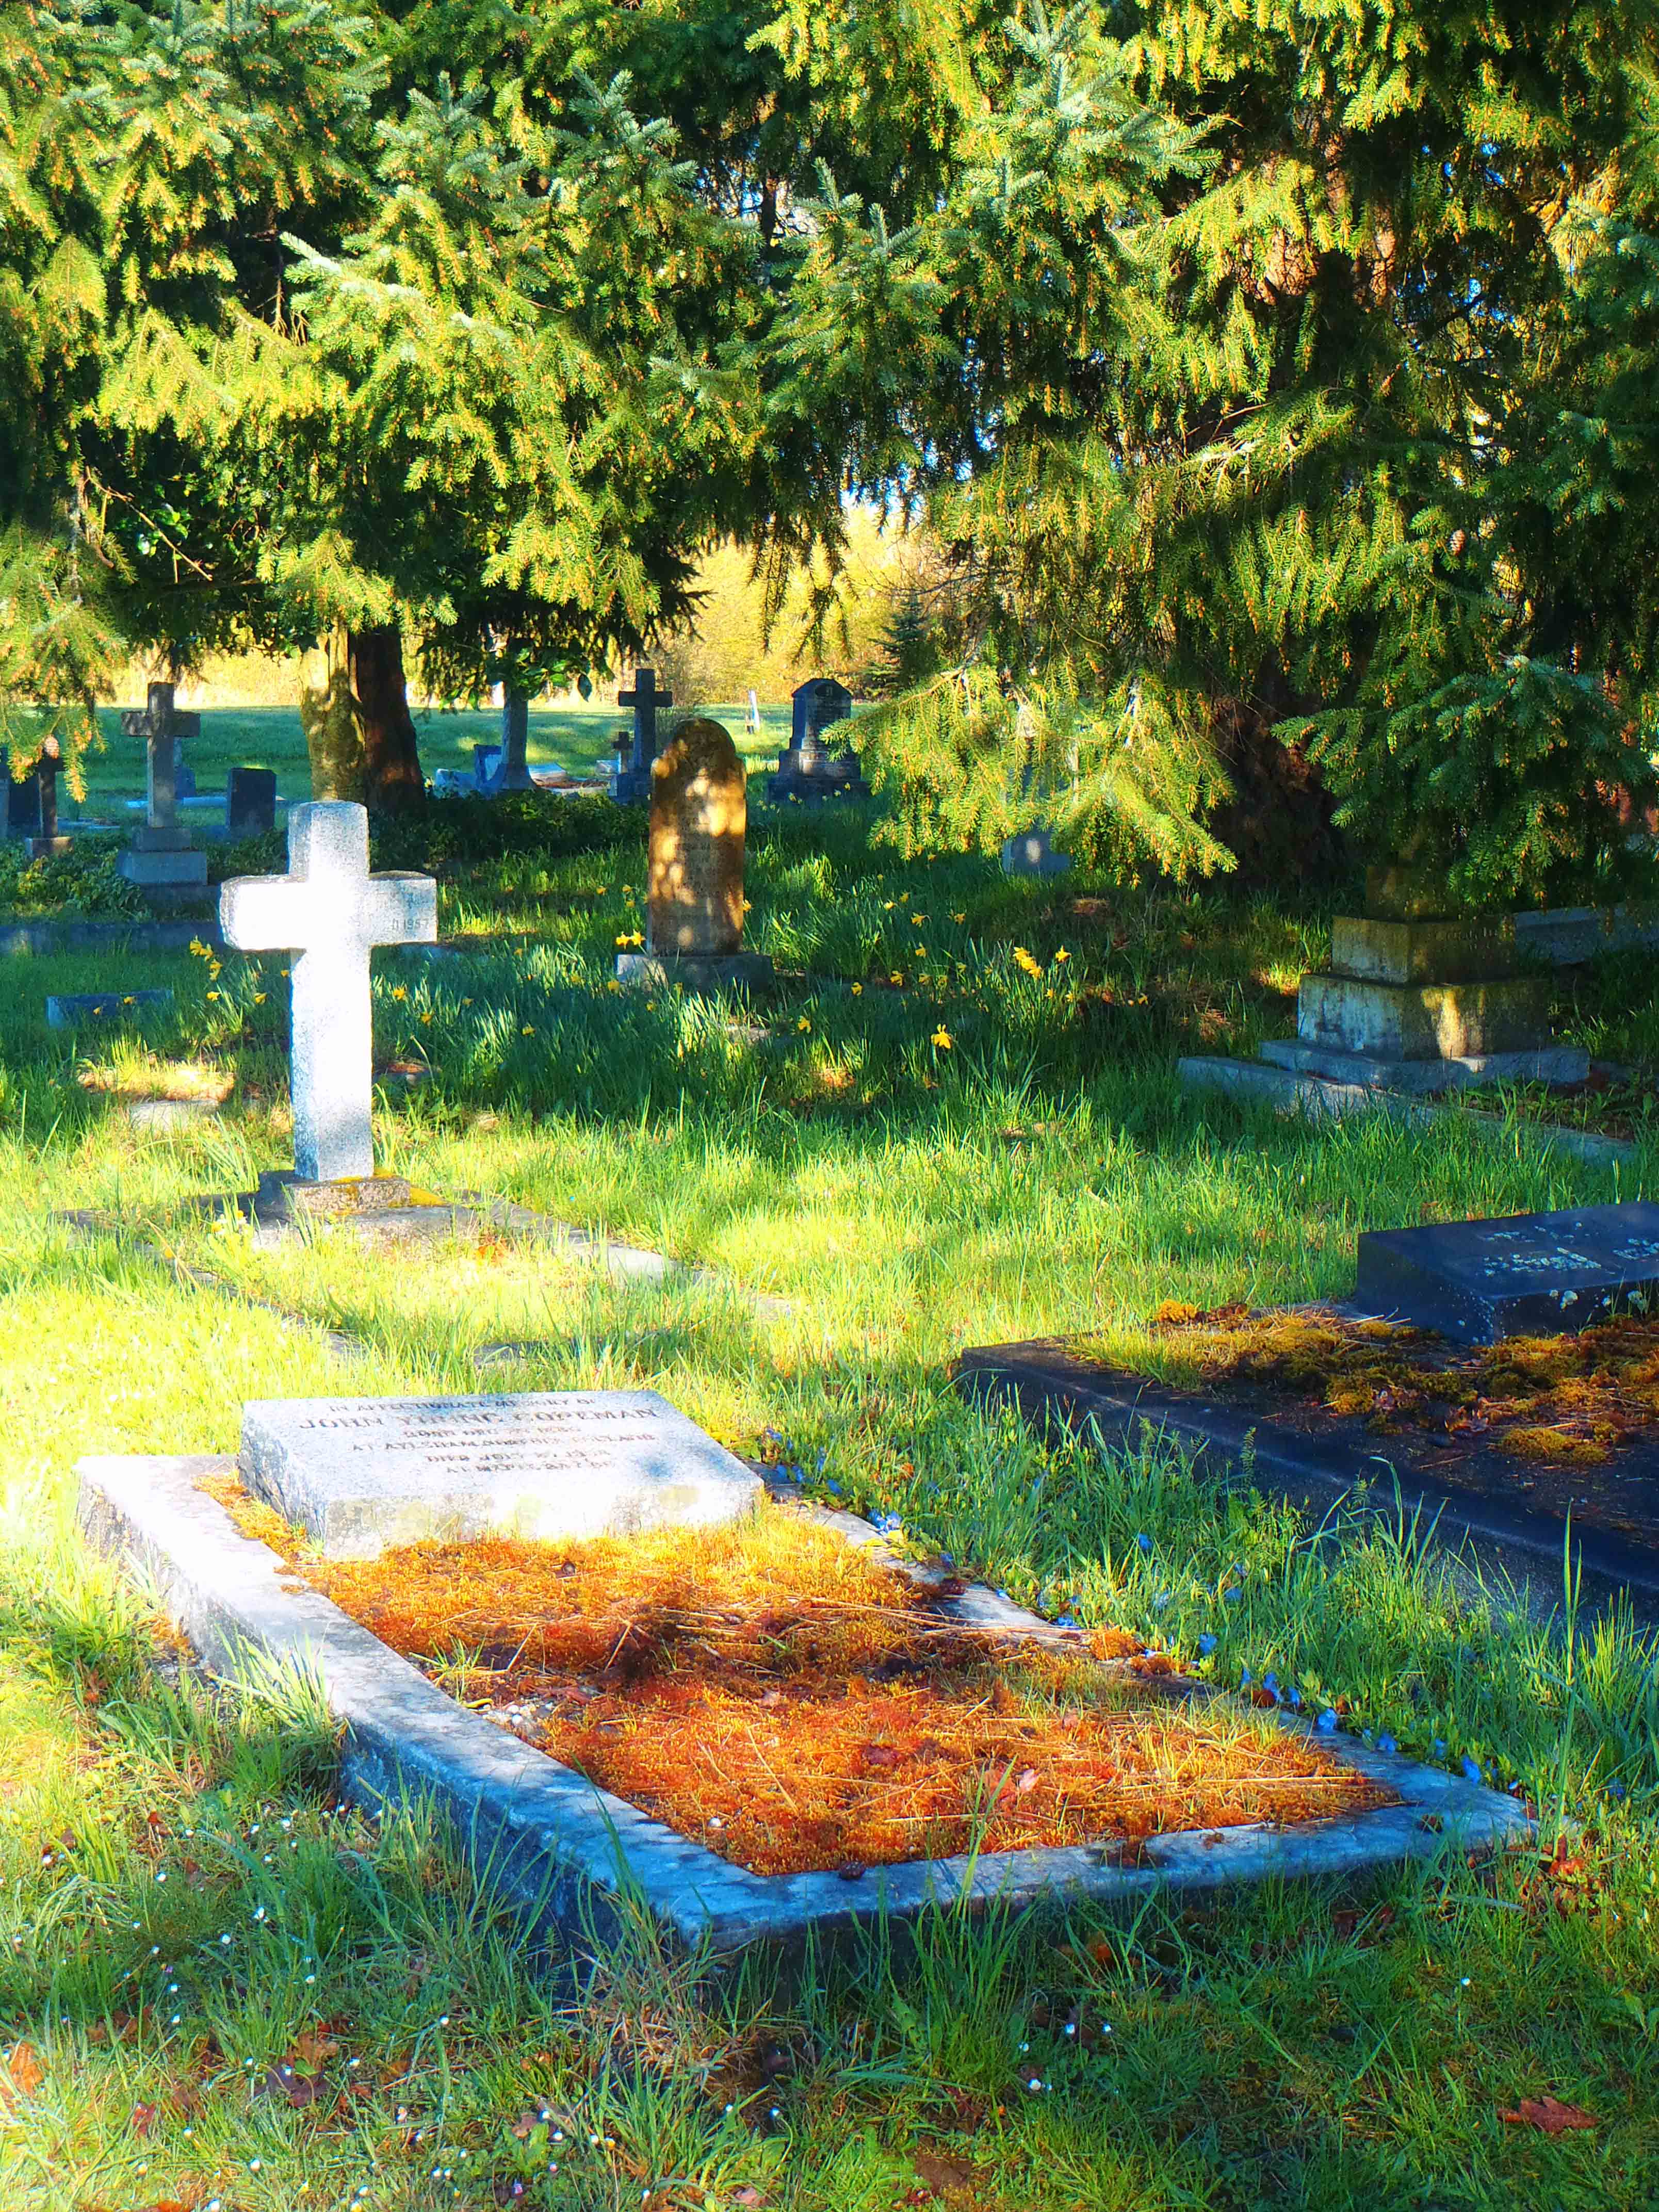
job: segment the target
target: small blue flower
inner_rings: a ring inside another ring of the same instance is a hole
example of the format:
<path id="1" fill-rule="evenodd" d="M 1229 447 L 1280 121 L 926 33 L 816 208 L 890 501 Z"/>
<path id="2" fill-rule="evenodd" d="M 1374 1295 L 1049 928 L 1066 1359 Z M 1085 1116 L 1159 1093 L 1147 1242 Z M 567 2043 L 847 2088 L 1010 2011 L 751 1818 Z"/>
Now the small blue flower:
<path id="1" fill-rule="evenodd" d="M 1207 1656 L 1216 1650 L 1218 1640 L 1214 1633 L 1206 1632 L 1198 1638 L 1198 1649 L 1201 1656 Z"/>
<path id="2" fill-rule="evenodd" d="M 895 1511 L 885 1511 L 873 1516 L 872 1524 L 878 1533 L 884 1534 L 900 1533 L 902 1528 L 902 1517 Z"/>
<path id="3" fill-rule="evenodd" d="M 1242 1594 L 1239 1589 L 1236 1587 L 1230 1587 L 1222 1593 L 1224 1601 L 1234 1602 L 1238 1601 Z"/>
<path id="4" fill-rule="evenodd" d="M 1252 1671 L 1247 1668 L 1242 1668 L 1240 1671 L 1240 1681 L 1241 1686 L 1247 1687 L 1250 1686 L 1253 1680 Z"/>
<path id="5" fill-rule="evenodd" d="M 1152 1539 L 1150 1534 L 1145 1532 L 1138 1532 L 1135 1540 L 1138 1547 L 1144 1553 L 1150 1553 L 1153 1547 Z"/>
<path id="6" fill-rule="evenodd" d="M 1265 1691 L 1276 1698 L 1279 1695 L 1279 1687 L 1275 1672 L 1270 1670 L 1264 1673 L 1262 1679 L 1262 1686 Z"/>
<path id="7" fill-rule="evenodd" d="M 1329 1734 L 1336 1732 L 1339 1723 L 1339 1717 L 1334 1708 L 1325 1708 L 1319 1715 L 1316 1724 L 1319 1732 Z"/>
<path id="8" fill-rule="evenodd" d="M 817 1473 L 823 1474 L 827 1461 L 827 1448 L 820 1448 L 817 1455 L 816 1468 Z"/>
<path id="9" fill-rule="evenodd" d="M 1444 1758 L 1448 1748 L 1444 1741 L 1437 1737 L 1432 1740 L 1431 1747 L 1431 1755 L 1437 1758 Z"/>
<path id="10" fill-rule="evenodd" d="M 842 1486 L 837 1481 L 827 1480 L 824 1486 L 832 1496 L 839 1498 L 843 1495 Z M 802 1479 L 798 1472 L 797 1480 Z"/>
<path id="11" fill-rule="evenodd" d="M 1303 1704 L 1302 1693 L 1293 1683 L 1285 1693 L 1285 1702 L 1294 1711 L 1299 1711 Z"/>
<path id="12" fill-rule="evenodd" d="M 1172 1601 L 1170 1592 L 1162 1592 L 1154 1596 L 1152 1601 L 1153 1609 L 1159 1611 L 1166 1609 Z"/>
<path id="13" fill-rule="evenodd" d="M 1481 1768 L 1479 1764 L 1471 1755 L 1464 1753 L 1461 1761 L 1461 1769 L 1466 1778 L 1474 1784 L 1480 1784 L 1483 1778 Z"/>
<path id="14" fill-rule="evenodd" d="M 1614 1802 L 1623 1802 L 1627 1795 L 1626 1787 L 1620 1778 L 1614 1778 L 1607 1782 L 1607 1790 L 1608 1796 Z"/>
<path id="15" fill-rule="evenodd" d="M 1060 1629 L 1072 1631 L 1080 1630 L 1082 1623 L 1069 1611 L 1059 1617 L 1055 1624 Z"/>
<path id="16" fill-rule="evenodd" d="M 994 1594 L 1000 1599 L 1006 1601 L 1009 1600 L 1009 1594 L 1006 1589 L 999 1586 L 996 1589 Z"/>
<path id="17" fill-rule="evenodd" d="M 1385 1732 L 1378 1736 L 1376 1745 L 1378 1750 L 1384 1753 L 1393 1753 L 1398 1750 L 1397 1741 L 1391 1735 Z"/>

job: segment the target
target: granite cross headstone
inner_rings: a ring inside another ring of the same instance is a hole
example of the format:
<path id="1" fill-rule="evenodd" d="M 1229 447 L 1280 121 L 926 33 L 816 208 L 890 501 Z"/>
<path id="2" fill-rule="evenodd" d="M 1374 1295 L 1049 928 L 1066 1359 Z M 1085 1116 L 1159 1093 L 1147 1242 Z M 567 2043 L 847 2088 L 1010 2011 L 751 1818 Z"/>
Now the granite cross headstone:
<path id="1" fill-rule="evenodd" d="M 1370 1312 L 1433 1330 L 1455 1340 L 1481 1345 L 1516 1335 L 1571 1334 L 1623 1308 L 1652 1310 L 1659 1301 L 1659 1204 L 1638 1202 L 1361 1234 L 1355 1302 Z"/>
<path id="2" fill-rule="evenodd" d="M 245 951 L 292 951 L 291 1080 L 296 1170 L 301 1181 L 316 1183 L 373 1175 L 371 951 L 376 946 L 436 940 L 436 887 L 433 878 L 412 873 L 369 874 L 368 811 L 356 803 L 325 801 L 294 806 L 289 818 L 289 871 L 285 876 L 234 878 L 222 886 L 220 924 L 227 944 Z"/>
<path id="3" fill-rule="evenodd" d="M 145 709 L 125 711 L 120 718 L 123 732 L 146 739 L 147 775 L 147 819 L 117 860 L 121 875 L 146 890 L 198 891 L 206 883 L 206 854 L 191 849 L 188 834 L 177 822 L 177 747 L 181 736 L 199 734 L 200 715 L 175 710 L 175 688 L 172 683 L 151 683 Z"/>
<path id="4" fill-rule="evenodd" d="M 634 688 L 618 693 L 618 704 L 634 708 L 634 722 L 630 755 L 625 765 L 619 760 L 612 775 L 611 795 L 623 804 L 648 801 L 651 794 L 651 772 L 656 755 L 658 710 L 673 705 L 673 692 L 658 690 L 655 670 L 648 665 L 635 668 Z"/>

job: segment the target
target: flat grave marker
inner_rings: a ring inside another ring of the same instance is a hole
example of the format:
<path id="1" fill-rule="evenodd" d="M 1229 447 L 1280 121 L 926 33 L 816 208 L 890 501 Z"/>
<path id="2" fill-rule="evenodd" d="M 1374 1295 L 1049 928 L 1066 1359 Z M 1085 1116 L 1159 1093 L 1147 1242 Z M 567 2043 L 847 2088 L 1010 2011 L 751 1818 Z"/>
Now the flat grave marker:
<path id="1" fill-rule="evenodd" d="M 47 1025 L 55 1028 L 73 1028 L 83 1022 L 111 1020 L 172 1005 L 174 993 L 167 987 L 120 993 L 62 994 L 47 995 L 46 1005 Z"/>
<path id="2" fill-rule="evenodd" d="M 1383 1317 L 1400 1319 L 1462 1343 L 1487 1344 L 1511 1336 L 1573 1334 L 1619 1310 L 1652 1310 L 1659 1301 L 1659 1204 L 1639 1202 L 1361 1234 L 1355 1302 Z"/>
<path id="3" fill-rule="evenodd" d="M 562 1540 L 681 1525 L 719 1525 L 753 1510 L 762 1497 L 761 1479 L 655 1392 L 639 1390 L 410 1399 L 331 1399 L 252 1401 L 244 1409 L 241 1468 L 247 1485 L 317 1539 L 329 1558 L 374 1558 L 386 1547 L 431 1540 L 454 1542 L 492 1535 Z"/>

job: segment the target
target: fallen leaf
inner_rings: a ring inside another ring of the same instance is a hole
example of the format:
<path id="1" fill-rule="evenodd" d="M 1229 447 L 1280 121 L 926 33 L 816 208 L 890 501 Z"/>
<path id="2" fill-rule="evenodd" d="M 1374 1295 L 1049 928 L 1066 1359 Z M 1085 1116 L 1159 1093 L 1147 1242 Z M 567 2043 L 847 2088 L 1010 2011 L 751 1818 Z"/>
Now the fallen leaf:
<path id="1" fill-rule="evenodd" d="M 975 2188 L 978 2179 L 977 2170 L 969 2160 L 935 2148 L 919 2149 L 913 2154 L 913 2162 L 919 2178 L 935 2195 Z"/>
<path id="2" fill-rule="evenodd" d="M 1027 1767 L 1020 1771 L 1015 1781 L 1016 1790 L 1022 1794 L 1027 1794 L 1036 1787 L 1039 1778 L 1036 1769 Z"/>
<path id="3" fill-rule="evenodd" d="M 289 2063 L 296 2068 L 314 2071 L 327 2059 L 337 2055 L 339 2044 L 323 2027 L 313 2027 L 301 2030 L 295 2039 L 289 2052 Z"/>
<path id="4" fill-rule="evenodd" d="M 891 1769 L 898 1765 L 898 1753 L 890 1746 L 868 1742 L 860 1747 L 860 1756 L 866 1767 L 879 1770 Z"/>
<path id="5" fill-rule="evenodd" d="M 1599 2124 L 1595 2118 L 1577 2106 L 1565 2103 L 1547 2094 L 1538 2099 L 1522 2099 L 1515 2110 L 1500 2110 L 1498 2117 L 1507 2124 L 1530 2126 L 1554 2137 L 1568 2131 L 1595 2129 Z"/>
<path id="6" fill-rule="evenodd" d="M 282 2100 L 296 2110 L 305 2109 L 316 2101 L 320 2085 L 319 2079 L 298 2072 L 289 2065 L 283 2063 L 266 2069 L 255 2092 Z"/>
<path id="7" fill-rule="evenodd" d="M 20 2096 L 31 2097 L 44 2081 L 46 2070 L 33 2045 L 26 2041 L 19 2041 L 4 2055 L 3 2066 L 12 2087 Z"/>
<path id="8" fill-rule="evenodd" d="M 760 2208 L 765 2206 L 769 2201 L 761 2191 L 752 2186 L 746 2185 L 735 2191 L 732 2203 L 736 2206 L 744 2208 L 747 2212 L 749 2208 Z"/>
<path id="9" fill-rule="evenodd" d="M 142 2139 L 149 2137 L 158 2116 L 159 2108 L 156 2104 L 139 2102 L 135 2104 L 130 2117 L 130 2124 L 134 2132 Z"/>

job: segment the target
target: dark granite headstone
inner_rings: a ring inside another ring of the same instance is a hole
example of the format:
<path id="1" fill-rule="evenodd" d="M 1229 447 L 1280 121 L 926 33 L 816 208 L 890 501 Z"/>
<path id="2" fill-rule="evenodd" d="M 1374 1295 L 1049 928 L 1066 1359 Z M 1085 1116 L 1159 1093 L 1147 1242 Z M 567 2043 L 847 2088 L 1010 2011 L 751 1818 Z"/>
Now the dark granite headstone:
<path id="1" fill-rule="evenodd" d="M 3 823 L 0 823 L 0 831 L 8 836 L 30 839 L 40 836 L 41 830 L 40 793 L 40 780 L 33 769 L 16 781 L 10 775 L 9 758 L 0 753 L 0 763 L 5 769 L 3 783 L 0 783 L 0 804 L 5 810 Z"/>
<path id="2" fill-rule="evenodd" d="M 241 765 L 230 770 L 228 784 L 226 806 L 227 833 L 234 838 L 268 834 L 274 830 L 278 784 L 275 770 Z"/>
<path id="3" fill-rule="evenodd" d="M 1659 1303 L 1659 1204 L 1640 1202 L 1361 1234 L 1356 1301 L 1368 1310 L 1436 1331 L 1452 1340 L 1480 1345 L 1514 1336 L 1571 1334 L 1625 1308 L 1650 1310 Z"/>
<path id="4" fill-rule="evenodd" d="M 792 750 L 811 756 L 823 731 L 851 717 L 853 705 L 852 692 L 835 678 L 816 677 L 800 684 L 793 695 Z"/>

